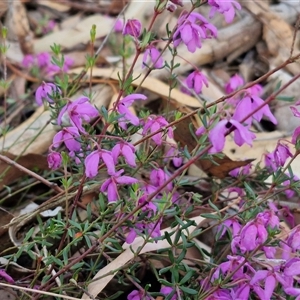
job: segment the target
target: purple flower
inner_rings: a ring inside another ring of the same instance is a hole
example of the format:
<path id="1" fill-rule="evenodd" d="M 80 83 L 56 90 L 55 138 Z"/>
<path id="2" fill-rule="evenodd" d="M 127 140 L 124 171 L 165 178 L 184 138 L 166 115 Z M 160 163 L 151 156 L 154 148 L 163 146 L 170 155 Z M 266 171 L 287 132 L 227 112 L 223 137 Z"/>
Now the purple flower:
<path id="1" fill-rule="evenodd" d="M 138 38 L 140 36 L 141 32 L 141 24 L 139 20 L 135 19 L 129 19 L 126 23 L 124 28 L 123 31 L 123 35 L 130 35 L 136 38 Z"/>
<path id="2" fill-rule="evenodd" d="M 35 57 L 33 55 L 29 54 L 30 55 L 25 55 L 22 61 L 22 65 L 27 68 L 31 68 L 34 65 L 35 61 Z"/>
<path id="3" fill-rule="evenodd" d="M 235 91 L 240 87 L 244 85 L 244 81 L 242 77 L 237 74 L 235 74 L 235 75 L 231 77 L 229 81 L 225 86 L 225 91 L 228 95 L 229 94 Z"/>
<path id="4" fill-rule="evenodd" d="M 268 234 L 267 229 L 266 231 L 265 225 L 261 218 L 258 218 L 254 220 L 247 223 L 242 229 L 240 235 L 240 248 L 243 253 L 254 250 L 257 246 L 261 245 L 267 240 Z"/>
<path id="5" fill-rule="evenodd" d="M 61 164 L 62 158 L 60 153 L 56 152 L 50 152 L 47 157 L 48 164 L 49 168 L 54 170 L 59 168 Z"/>
<path id="6" fill-rule="evenodd" d="M 255 137 L 253 133 L 249 131 L 248 127 L 246 127 L 241 124 L 235 120 L 231 119 L 232 120 L 223 120 L 218 123 L 215 127 L 210 130 L 209 134 L 209 138 L 211 142 L 213 147 L 211 148 L 210 153 L 220 152 L 223 150 L 225 143 L 225 136 L 228 130 L 232 128 L 233 128 L 234 138 L 235 143 L 239 146 L 243 145 L 245 143 L 249 144 L 247 145 L 252 145 L 252 142 Z"/>
<path id="7" fill-rule="evenodd" d="M 119 156 L 122 155 L 124 157 L 127 164 L 132 167 L 136 167 L 135 156 L 135 149 L 133 145 L 124 141 L 123 142 L 119 142 L 112 148 L 111 153 L 112 151 L 112 156 L 116 165 Z"/>
<path id="8" fill-rule="evenodd" d="M 249 175 L 251 168 L 251 164 L 248 164 L 245 166 L 234 169 L 233 170 L 229 172 L 229 176 L 230 175 L 234 177 L 237 177 L 241 175 Z"/>
<path id="9" fill-rule="evenodd" d="M 233 237 L 237 235 L 240 231 L 242 227 L 238 219 L 234 217 L 230 217 L 232 218 L 226 220 L 221 224 L 223 225 L 219 225 L 218 229 L 223 231 L 222 232 L 220 235 L 220 239 L 225 233 L 227 229 L 228 231 L 228 228 L 231 232 Z"/>
<path id="10" fill-rule="evenodd" d="M 7 281 L 8 283 L 13 284 L 15 283 L 14 279 L 9 275 L 7 273 L 4 269 L 0 269 L 0 277 L 1 277 Z"/>
<path id="11" fill-rule="evenodd" d="M 163 67 L 164 63 L 163 58 L 158 56 L 160 56 L 160 52 L 154 47 L 155 46 L 149 45 L 146 49 L 143 56 L 143 64 L 142 68 L 144 68 L 145 67 L 149 56 L 151 61 L 154 65 L 154 68 L 156 68 L 158 69 Z"/>
<path id="12" fill-rule="evenodd" d="M 110 151 L 104 150 L 100 149 L 102 150 L 96 150 L 90 153 L 85 159 L 85 171 L 86 177 L 91 178 L 95 177 L 98 173 L 98 166 L 101 158 L 105 164 L 107 168 L 109 176 L 115 174 L 115 164 L 112 155 Z"/>
<path id="13" fill-rule="evenodd" d="M 76 139 L 77 137 L 77 140 L 80 136 L 78 129 L 75 127 L 65 127 L 54 136 L 53 141 L 53 145 L 56 149 L 57 148 L 62 144 L 60 143 L 64 143 L 68 150 L 73 151 L 79 151 L 81 147 L 80 141 L 79 143 Z"/>
<path id="14" fill-rule="evenodd" d="M 169 178 L 169 175 L 161 169 L 160 168 L 158 169 L 153 169 L 150 174 L 150 183 L 155 187 L 159 187 L 163 185 Z M 171 191 L 172 189 L 172 183 L 169 183 L 166 188 L 167 188 L 168 191 Z"/>
<path id="15" fill-rule="evenodd" d="M 233 0 L 225 0 L 227 1 L 221 0 L 208 0 L 208 4 L 212 7 L 211 8 L 209 15 L 210 18 L 214 16 L 215 12 L 217 11 L 222 14 L 223 14 L 227 23 L 231 23 L 233 20 L 235 15 L 235 8 L 238 9 L 240 10 L 241 8 L 240 4 L 237 1 Z"/>
<path id="16" fill-rule="evenodd" d="M 293 157 L 293 156 L 289 149 L 288 145 L 284 144 L 278 143 L 275 150 L 274 151 L 274 158 L 277 165 L 283 167 L 285 163 L 288 158 L 289 157 Z"/>
<path id="17" fill-rule="evenodd" d="M 193 72 L 186 78 L 186 83 L 189 88 L 194 90 L 197 93 L 195 94 L 200 94 L 202 90 L 203 84 L 205 84 L 207 88 L 208 86 L 208 81 L 205 75 L 204 75 L 199 71 L 197 70 Z"/>
<path id="18" fill-rule="evenodd" d="M 285 244 L 290 247 L 290 248 L 292 252 L 293 253 L 300 250 L 300 227 L 298 224 L 297 226 L 293 228 L 288 237 Z"/>
<path id="19" fill-rule="evenodd" d="M 252 285 L 260 281 L 264 280 L 265 282 L 265 288 L 263 296 L 263 299 L 271 299 L 271 297 L 275 288 L 276 284 L 276 279 L 272 273 L 270 271 L 266 270 L 258 270 L 250 282 Z"/>
<path id="20" fill-rule="evenodd" d="M 245 258 L 240 256 L 232 256 L 228 255 L 227 257 L 228 261 L 221 263 L 215 270 L 211 278 L 211 282 L 215 281 L 216 279 L 220 278 L 220 274 L 225 276 L 235 270 L 238 270 L 233 274 L 233 279 L 237 279 L 245 278 L 245 275 L 251 276 L 250 275 L 255 272 L 254 269 L 246 262 L 245 264 Z M 245 266 L 245 268 L 237 268 L 241 265 Z"/>
<path id="21" fill-rule="evenodd" d="M 153 117 L 149 116 L 146 123 L 145 123 L 142 134 L 145 135 L 147 131 L 151 130 L 150 131 L 151 134 L 157 131 L 163 127 L 169 125 L 169 124 L 164 117 L 160 116 L 157 116 Z M 163 132 L 160 132 L 151 137 L 154 142 L 158 145 L 161 145 L 162 143 Z M 173 138 L 173 130 L 170 126 L 167 130 L 167 135 L 171 138 Z"/>
<path id="22" fill-rule="evenodd" d="M 270 153 L 264 154 L 265 159 L 264 160 L 266 168 L 271 171 L 276 171 L 278 167 L 277 166 L 275 162 L 274 153 L 272 152 Z"/>
<path id="23" fill-rule="evenodd" d="M 130 228 L 130 232 L 128 234 L 126 238 L 126 243 L 130 244 L 133 243 L 137 235 L 138 234 L 142 234 L 144 231 L 146 235 L 147 234 L 151 234 L 151 238 L 152 236 L 153 238 L 161 236 L 160 227 L 162 221 L 160 220 L 161 221 L 146 223 L 145 221 L 143 222 L 138 222 L 134 224 L 134 227 Z"/>
<path id="24" fill-rule="evenodd" d="M 115 24 L 114 29 L 115 32 L 122 32 L 123 30 L 123 28 L 124 24 L 122 19 L 118 19 Z"/>
<path id="25" fill-rule="evenodd" d="M 96 108 L 91 105 L 89 101 L 89 98 L 83 96 L 78 99 L 72 102 L 70 102 L 62 108 L 59 114 L 57 122 L 59 126 L 60 125 L 62 124 L 62 119 L 66 113 L 70 120 L 72 125 L 77 127 L 79 131 L 83 132 L 84 133 L 86 132 L 82 126 L 82 122 L 84 121 L 86 122 L 90 122 L 92 118 L 99 116 L 99 113 Z"/>
<path id="26" fill-rule="evenodd" d="M 119 123 L 119 125 L 122 129 L 126 130 L 127 128 L 126 122 L 130 122 L 132 124 L 136 126 L 138 126 L 140 122 L 138 117 L 131 113 L 128 107 L 130 107 L 134 101 L 139 99 L 142 100 L 146 100 L 147 98 L 145 95 L 141 94 L 130 94 L 119 101 L 117 108 L 118 112 L 124 116 L 118 119 Z"/>
<path id="27" fill-rule="evenodd" d="M 300 113 L 297 109 L 296 107 L 292 106 L 290 106 L 290 110 L 291 109 L 294 116 L 296 117 L 300 117 Z"/>
<path id="28" fill-rule="evenodd" d="M 300 131 L 300 126 L 296 128 L 293 133 L 291 141 L 294 145 L 296 145 L 299 139 Z"/>
<path id="29" fill-rule="evenodd" d="M 160 293 L 161 293 L 166 296 L 170 295 L 174 290 L 174 288 L 165 286 L 161 288 Z M 177 298 L 176 291 L 175 293 L 172 297 L 171 300 L 176 300 Z"/>
<path id="30" fill-rule="evenodd" d="M 44 25 L 42 29 L 44 34 L 46 34 L 52 31 L 54 28 L 56 24 L 57 23 L 53 20 L 49 20 L 47 24 Z"/>
<path id="31" fill-rule="evenodd" d="M 168 161 L 169 157 L 172 157 L 172 161 L 175 167 L 179 167 L 181 166 L 183 162 L 183 158 L 179 156 L 180 154 L 178 150 L 177 145 L 171 145 L 170 149 L 169 149 L 165 155 L 167 157 L 163 160 L 166 161 Z"/>
<path id="32" fill-rule="evenodd" d="M 291 189 L 287 189 L 283 192 L 285 192 L 287 198 L 290 198 L 295 197 L 293 196 L 297 193 L 293 190 Z M 289 186 L 291 183 L 291 181 L 289 180 L 287 180 L 282 183 L 285 186 Z M 294 175 L 293 180 L 294 181 L 299 181 L 299 180 L 298 176 Z"/>
<path id="33" fill-rule="evenodd" d="M 56 95 L 61 95 L 61 90 L 55 85 L 56 84 L 43 82 L 37 89 L 36 92 L 35 96 L 37 104 L 40 106 L 43 104 L 43 101 L 47 101 L 48 103 L 53 104 L 54 103 L 53 98 L 54 97 L 58 96 Z"/>
<path id="34" fill-rule="evenodd" d="M 182 41 L 186 45 L 189 51 L 193 53 L 195 52 L 197 48 L 201 48 L 202 44 L 201 43 L 201 38 L 204 39 L 217 36 L 217 31 L 216 27 L 208 22 L 200 13 L 192 12 L 187 18 L 187 13 L 182 14 L 178 20 L 178 26 L 173 36 L 173 43 L 176 48 Z"/>
<path id="35" fill-rule="evenodd" d="M 183 5 L 183 1 L 181 0 L 170 0 L 170 2 L 174 3 L 174 4 L 182 7 Z"/>
<path id="36" fill-rule="evenodd" d="M 142 207 L 142 211 L 144 212 L 149 211 L 148 215 L 146 216 L 150 218 L 151 217 L 157 212 L 157 206 L 150 201 L 151 202 L 149 202 L 145 205 Z M 143 195 L 140 199 L 139 197 L 138 204 L 138 205 L 142 204 L 146 202 L 147 198 L 149 195 L 147 194 L 145 195 Z"/>
<path id="37" fill-rule="evenodd" d="M 151 298 L 149 296 L 145 295 L 144 291 L 133 290 L 129 295 L 128 293 L 127 300 L 150 300 Z"/>
<path id="38" fill-rule="evenodd" d="M 121 176 L 121 175 L 124 171 L 125 170 L 121 169 L 104 182 L 103 183 L 100 189 L 101 193 L 107 191 L 107 195 L 108 199 L 109 202 L 113 202 L 118 200 L 118 184 L 123 184 L 121 185 L 128 184 L 138 183 L 138 180 L 132 177 L 128 176 Z"/>
<path id="39" fill-rule="evenodd" d="M 170 1 L 168 1 L 166 5 L 166 9 L 171 12 L 172 12 L 176 11 L 177 7 L 175 4 Z"/>
<path id="40" fill-rule="evenodd" d="M 52 76 L 61 71 L 66 72 L 68 72 L 70 68 L 73 64 L 74 63 L 73 59 L 70 58 L 66 56 L 64 59 L 64 63 L 61 69 L 59 66 L 58 66 L 51 63 L 46 66 L 45 71 L 48 75 Z"/>
<path id="41" fill-rule="evenodd" d="M 51 64 L 51 55 L 47 52 L 42 52 L 37 55 L 37 63 L 39 68 L 43 68 L 46 67 Z"/>
<path id="42" fill-rule="evenodd" d="M 239 102 L 237 105 L 233 118 L 234 119 L 238 121 L 242 121 L 247 115 L 255 110 L 264 104 L 264 100 L 263 100 L 259 97 L 258 96 L 249 94 L 241 100 Z M 271 112 L 268 105 L 265 105 L 262 107 L 250 117 L 246 120 L 244 121 L 249 125 L 250 125 L 252 121 L 252 117 L 259 122 L 260 122 L 263 116 L 264 115 L 269 118 L 269 119 L 272 123 L 276 125 L 277 121 L 273 114 Z"/>

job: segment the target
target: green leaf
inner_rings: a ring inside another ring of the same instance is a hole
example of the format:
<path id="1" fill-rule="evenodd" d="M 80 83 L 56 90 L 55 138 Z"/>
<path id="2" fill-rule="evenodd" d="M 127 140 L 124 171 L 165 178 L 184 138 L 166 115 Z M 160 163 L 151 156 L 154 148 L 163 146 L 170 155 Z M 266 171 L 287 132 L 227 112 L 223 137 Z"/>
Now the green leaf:
<path id="1" fill-rule="evenodd" d="M 183 292 L 191 295 L 195 295 L 199 293 L 196 291 L 196 290 L 182 286 L 179 286 L 179 287 Z"/>
<path id="2" fill-rule="evenodd" d="M 221 218 L 217 215 L 208 213 L 203 213 L 205 214 L 201 214 L 201 218 L 202 217 L 209 219 L 213 219 L 218 220 Z"/>
<path id="3" fill-rule="evenodd" d="M 180 280 L 179 285 L 182 285 L 189 281 L 194 274 L 194 271 L 193 270 L 189 270 L 185 276 Z"/>
<path id="4" fill-rule="evenodd" d="M 295 98 L 294 96 L 278 96 L 277 95 L 276 100 L 278 100 L 286 102 L 294 102 Z"/>

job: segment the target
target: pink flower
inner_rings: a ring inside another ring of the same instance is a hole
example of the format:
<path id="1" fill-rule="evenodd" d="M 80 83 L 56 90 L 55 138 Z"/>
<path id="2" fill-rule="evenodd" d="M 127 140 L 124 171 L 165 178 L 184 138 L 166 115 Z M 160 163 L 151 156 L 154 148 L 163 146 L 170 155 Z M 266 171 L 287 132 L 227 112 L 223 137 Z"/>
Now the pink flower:
<path id="1" fill-rule="evenodd" d="M 193 53 L 195 52 L 197 48 L 201 48 L 202 44 L 201 43 L 201 38 L 204 39 L 217 36 L 217 30 L 215 26 L 211 24 L 200 14 L 196 12 L 192 12 L 187 18 L 187 13 L 182 14 L 178 20 L 178 26 L 173 36 L 173 43 L 176 48 L 182 41 L 186 45 L 189 51 Z"/>
<path id="2" fill-rule="evenodd" d="M 243 176 L 245 175 L 249 175 L 251 168 L 251 164 L 248 164 L 245 166 L 234 169 L 233 170 L 229 172 L 229 176 L 230 175 L 234 177 L 237 177 L 241 175 Z"/>
<path id="3" fill-rule="evenodd" d="M 128 234 L 126 238 L 126 243 L 130 244 L 133 243 L 137 235 L 137 234 L 141 234 L 144 233 L 149 235 L 150 234 L 153 238 L 161 236 L 160 230 L 160 226 L 162 221 L 160 220 L 160 221 L 147 223 L 144 221 L 142 222 L 138 222 L 134 224 L 134 227 L 130 228 L 130 232 Z"/>
<path id="4" fill-rule="evenodd" d="M 161 293 L 166 296 L 169 296 L 172 292 L 173 294 L 173 295 L 170 300 L 177 300 L 176 290 L 175 292 L 174 288 L 165 286 L 161 288 L 160 293 Z"/>
<path id="5" fill-rule="evenodd" d="M 285 192 L 287 198 L 291 198 L 295 196 L 296 193 L 295 190 L 291 189 L 286 189 Z M 282 186 L 287 186 L 291 185 L 291 180 L 287 180 L 282 183 L 284 185 Z M 298 176 L 294 175 L 293 180 L 294 181 L 299 181 L 299 180 Z"/>
<path id="6" fill-rule="evenodd" d="M 150 201 L 145 205 L 143 206 L 142 211 L 145 212 L 149 212 L 147 216 L 149 218 L 153 216 L 157 211 L 157 206 Z M 149 194 L 144 194 L 138 201 L 138 205 L 145 203 Z"/>
<path id="7" fill-rule="evenodd" d="M 124 141 L 125 142 L 119 142 L 112 148 L 111 153 L 112 151 L 112 156 L 116 165 L 118 158 L 121 154 L 125 159 L 126 163 L 133 168 L 136 167 L 135 156 L 135 149 L 133 145 Z"/>
<path id="8" fill-rule="evenodd" d="M 130 107 L 134 101 L 139 99 L 142 100 L 146 100 L 147 98 L 145 95 L 141 94 L 130 94 L 119 101 L 117 108 L 118 112 L 124 116 L 118 119 L 119 125 L 122 129 L 126 130 L 127 128 L 126 122 L 130 122 L 132 124 L 136 126 L 138 126 L 140 122 L 138 117 L 131 113 L 128 107 Z"/>
<path id="9" fill-rule="evenodd" d="M 78 99 L 72 102 L 70 102 L 62 108 L 58 116 L 57 122 L 59 126 L 60 125 L 62 124 L 62 118 L 66 115 L 68 116 L 72 124 L 72 125 L 77 127 L 80 132 L 86 133 L 86 132 L 82 126 L 83 121 L 88 122 L 90 122 L 92 118 L 99 116 L 99 114 L 98 110 L 89 103 L 89 98 L 83 96 Z"/>
<path id="10" fill-rule="evenodd" d="M 295 252 L 300 250 L 300 226 L 298 225 L 294 228 L 293 228 L 288 237 L 286 241 L 286 244 L 291 248 L 292 252 Z"/>
<path id="11" fill-rule="evenodd" d="M 177 7 L 175 4 L 170 1 L 168 1 L 166 5 L 166 9 L 171 12 L 172 12 L 176 11 Z"/>
<path id="12" fill-rule="evenodd" d="M 101 158 L 105 164 L 107 168 L 109 176 L 115 174 L 115 164 L 112 155 L 110 151 L 104 150 L 100 149 L 102 150 L 96 150 L 90 153 L 85 159 L 85 171 L 86 177 L 91 178 L 95 177 L 98 173 L 98 168 L 100 160 Z"/>
<path id="13" fill-rule="evenodd" d="M 297 144 L 299 140 L 300 130 L 300 126 L 296 128 L 293 133 L 291 142 L 295 145 L 297 145 Z"/>
<path id="14" fill-rule="evenodd" d="M 51 55 L 47 52 L 42 52 L 38 54 L 37 55 L 37 61 L 38 67 L 41 67 L 39 68 L 47 67 L 50 63 L 51 65 Z"/>
<path id="15" fill-rule="evenodd" d="M 13 284 L 15 283 L 14 279 L 9 275 L 7 273 L 4 269 L 0 269 L 0 277 L 1 277 L 7 281 L 8 283 Z"/>
<path id="16" fill-rule="evenodd" d="M 118 184 L 123 184 L 121 185 L 128 184 L 138 183 L 138 180 L 132 177 L 128 176 L 121 176 L 121 175 L 124 171 L 125 170 L 121 169 L 113 175 L 103 183 L 100 189 L 101 193 L 102 192 L 108 191 L 107 192 L 108 201 L 111 202 L 117 201 L 119 197 L 118 194 Z"/>
<path id="17" fill-rule="evenodd" d="M 71 151 L 79 151 L 81 147 L 80 141 L 79 143 L 76 139 L 76 138 L 79 139 L 80 137 L 80 135 L 77 128 L 75 127 L 65 127 L 54 136 L 53 141 L 53 145 L 56 149 L 57 148 L 62 144 L 60 143 L 64 143 L 67 148 Z"/>
<path id="18" fill-rule="evenodd" d="M 175 167 L 179 167 L 181 166 L 183 162 L 183 158 L 180 156 L 180 152 L 178 150 L 177 145 L 172 145 L 165 155 L 167 157 L 163 160 L 166 161 L 168 161 L 169 157 L 172 157 L 172 161 Z"/>
<path id="19" fill-rule="evenodd" d="M 233 217 L 230 217 L 232 218 L 226 220 L 220 225 L 218 227 L 219 230 L 222 230 L 222 233 L 220 234 L 220 238 L 224 235 L 227 230 L 231 230 L 229 231 L 231 232 L 233 237 L 239 234 L 240 230 L 241 230 L 242 226 L 237 218 Z"/>
<path id="20" fill-rule="evenodd" d="M 183 1 L 181 0 L 170 0 L 170 2 L 174 3 L 174 4 L 182 7 L 183 5 Z"/>
<path id="21" fill-rule="evenodd" d="M 153 117 L 149 116 L 146 123 L 145 123 L 142 134 L 145 135 L 147 131 L 149 131 L 150 129 L 151 134 L 157 131 L 163 127 L 169 125 L 169 124 L 164 117 L 160 116 L 157 116 Z M 163 132 L 160 132 L 151 137 L 154 142 L 158 145 L 161 145 L 162 143 Z M 170 126 L 167 130 L 167 135 L 171 138 L 173 138 L 173 130 Z"/>
<path id="22" fill-rule="evenodd" d="M 225 86 L 225 90 L 227 94 L 229 94 L 235 91 L 240 87 L 244 85 L 244 81 L 242 77 L 237 74 L 235 74 L 235 75 L 231 77 L 229 81 Z"/>
<path id="23" fill-rule="evenodd" d="M 257 293 L 257 290 L 254 289 L 258 295 L 262 299 L 266 300 L 270 300 L 274 290 L 277 284 L 277 280 L 276 276 L 273 272 L 266 270 L 258 270 L 255 274 L 253 278 L 251 279 L 250 284 L 253 285 L 257 283 L 259 281 L 264 281 L 265 283 L 264 289 L 263 292 L 263 296 L 261 292 Z"/>
<path id="24" fill-rule="evenodd" d="M 283 167 L 285 163 L 288 158 L 289 157 L 293 157 L 293 156 L 289 149 L 288 145 L 279 143 L 278 142 L 276 148 L 274 151 L 274 158 L 276 163 L 279 168 L 279 166 Z"/>
<path id="25" fill-rule="evenodd" d="M 122 32 L 124 24 L 122 19 L 118 19 L 115 24 L 114 29 L 115 32 Z"/>
<path id="26" fill-rule="evenodd" d="M 144 291 L 133 290 L 129 295 L 128 293 L 127 300 L 150 300 L 151 298 L 149 296 L 145 295 Z"/>
<path id="27" fill-rule="evenodd" d="M 43 101 L 47 101 L 48 103 L 53 104 L 54 103 L 53 98 L 55 98 L 60 95 L 61 95 L 61 90 L 55 85 L 56 84 L 43 82 L 37 89 L 36 92 L 35 96 L 37 104 L 40 106 L 43 104 Z"/>
<path id="28" fill-rule="evenodd" d="M 49 168 L 54 170 L 59 168 L 61 164 L 62 158 L 60 153 L 56 152 L 50 152 L 47 157 L 48 164 Z"/>
<path id="29" fill-rule="evenodd" d="M 143 64 L 142 68 L 144 68 L 145 67 L 149 56 L 151 61 L 154 65 L 154 68 L 158 69 L 163 67 L 164 63 L 163 58 L 158 56 L 160 56 L 160 52 L 154 47 L 155 46 L 149 45 L 144 53 L 143 58 Z"/>
<path id="30" fill-rule="evenodd" d="M 277 121 L 273 114 L 271 112 L 268 105 L 261 106 L 264 104 L 264 100 L 263 100 L 259 97 L 255 95 L 248 94 L 248 95 L 238 102 L 233 118 L 234 119 L 238 121 L 242 121 L 247 115 L 255 110 L 259 107 L 262 106 L 261 108 L 245 121 L 248 125 L 250 125 L 252 121 L 252 117 L 253 118 L 259 122 L 260 122 L 263 116 L 264 115 L 269 118 L 269 119 L 272 123 L 276 125 Z"/>
<path id="31" fill-rule="evenodd" d="M 194 90 L 197 93 L 195 94 L 200 94 L 202 90 L 203 84 L 205 84 L 207 88 L 208 86 L 208 81 L 205 75 L 204 75 L 199 71 L 197 70 L 193 72 L 186 78 L 186 83 L 189 88 Z"/>
<path id="32" fill-rule="evenodd" d="M 46 23 L 44 27 L 43 25 L 43 29 L 42 29 L 44 34 L 46 34 L 52 31 L 54 28 L 56 24 L 57 23 L 53 20 L 49 20 L 47 24 Z"/>
<path id="33" fill-rule="evenodd" d="M 260 218 L 256 218 L 258 219 L 248 222 L 242 229 L 240 235 L 240 248 L 243 253 L 254 250 L 257 246 L 261 245 L 267 240 L 268 234 L 268 233 L 263 222 Z"/>
<path id="34" fill-rule="evenodd" d="M 213 147 L 210 151 L 210 153 L 220 152 L 223 150 L 225 143 L 225 136 L 229 129 L 233 128 L 234 138 L 235 143 L 239 146 L 243 145 L 245 143 L 249 144 L 247 145 L 252 145 L 252 142 L 255 137 L 255 135 L 249 131 L 249 129 L 238 122 L 238 121 L 232 119 L 230 120 L 223 120 L 218 123 L 215 127 L 210 130 L 209 134 L 209 138 L 211 142 Z"/>
<path id="35" fill-rule="evenodd" d="M 214 16 L 215 12 L 217 11 L 222 14 L 223 14 L 227 23 L 231 23 L 233 21 L 235 14 L 235 7 L 236 9 L 240 10 L 241 8 L 240 4 L 237 1 L 233 0 L 225 0 L 227 1 L 221 0 L 208 0 L 208 4 L 212 7 L 211 8 L 209 15 L 210 18 Z"/>
<path id="36" fill-rule="evenodd" d="M 295 106 L 290 106 L 290 110 L 291 109 L 294 116 L 296 117 L 300 117 L 300 113 Z M 300 101 L 299 100 L 295 103 L 297 107 L 299 104 L 300 106 Z"/>
<path id="37" fill-rule="evenodd" d="M 160 168 L 158 169 L 153 169 L 150 174 L 150 183 L 155 187 L 159 187 L 163 185 L 169 178 L 169 175 L 161 169 Z M 169 183 L 166 188 L 170 191 L 172 190 L 172 183 Z"/>
<path id="38" fill-rule="evenodd" d="M 33 67 L 33 66 L 35 62 L 35 57 L 33 55 L 29 54 L 30 55 L 25 55 L 22 61 L 22 65 L 27 68 L 29 68 Z"/>
<path id="39" fill-rule="evenodd" d="M 142 26 L 139 20 L 135 19 L 131 19 L 127 21 L 123 30 L 123 35 L 130 35 L 136 38 L 138 38 L 140 36 L 141 32 L 141 26 Z"/>
<path id="40" fill-rule="evenodd" d="M 46 66 L 45 71 L 47 74 L 52 76 L 61 71 L 66 72 L 68 72 L 70 68 L 73 64 L 74 63 L 73 59 L 70 58 L 66 56 L 64 58 L 64 63 L 61 69 L 59 66 L 58 66 L 51 63 Z"/>
<path id="41" fill-rule="evenodd" d="M 272 152 L 270 153 L 264 154 L 265 160 L 264 158 L 265 165 L 268 170 L 273 171 L 275 172 L 277 169 L 278 168 L 275 162 L 274 153 Z"/>

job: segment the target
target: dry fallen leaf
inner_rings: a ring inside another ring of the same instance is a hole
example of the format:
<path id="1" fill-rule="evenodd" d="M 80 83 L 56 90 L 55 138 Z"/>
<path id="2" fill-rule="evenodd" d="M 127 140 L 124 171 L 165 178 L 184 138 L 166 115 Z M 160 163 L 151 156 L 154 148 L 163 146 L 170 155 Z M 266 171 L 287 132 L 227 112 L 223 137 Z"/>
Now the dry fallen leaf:
<path id="1" fill-rule="evenodd" d="M 110 32 L 114 22 L 112 18 L 100 14 L 96 14 L 85 18 L 78 22 L 75 27 L 51 33 L 39 39 L 34 42 L 34 52 L 37 53 L 45 51 L 49 51 L 50 47 L 55 43 L 60 45 L 64 49 L 69 49 L 74 47 L 79 44 L 86 43 L 90 40 L 90 30 L 94 24 L 96 27 L 96 39 L 104 37 Z"/>
<path id="2" fill-rule="evenodd" d="M 36 167 L 42 170 L 48 170 L 47 158 L 44 156 L 37 154 L 27 154 L 25 155 L 20 157 L 16 160 L 18 164 L 22 165 L 22 166 L 31 170 Z M 2 190 L 5 185 L 9 185 L 10 184 L 17 179 L 24 175 L 24 173 L 18 169 L 2 161 L 0 161 L 0 176 L 3 176 L 0 181 L 0 190 Z M 8 152 L 0 153 L 3 155 L 13 160 L 14 160 L 18 157 Z"/>

